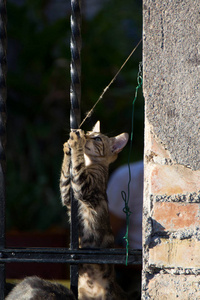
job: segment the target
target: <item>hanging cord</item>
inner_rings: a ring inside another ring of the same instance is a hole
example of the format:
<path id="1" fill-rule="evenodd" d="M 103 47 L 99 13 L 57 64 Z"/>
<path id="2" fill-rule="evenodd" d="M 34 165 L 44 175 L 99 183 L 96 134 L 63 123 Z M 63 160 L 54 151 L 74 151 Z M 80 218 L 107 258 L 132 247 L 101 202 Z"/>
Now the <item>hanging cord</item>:
<path id="1" fill-rule="evenodd" d="M 90 117 L 94 110 L 94 109 L 99 102 L 103 97 L 107 90 L 109 89 L 110 85 L 114 82 L 118 75 L 126 64 L 136 50 L 140 44 L 142 40 L 142 38 L 131 52 L 120 68 L 117 72 L 113 78 L 103 91 L 102 93 L 94 105 L 83 120 L 79 126 L 79 128 L 81 127 L 88 117 Z"/>
<path id="2" fill-rule="evenodd" d="M 134 99 L 132 103 L 132 109 L 131 126 L 131 130 L 130 145 L 128 159 L 128 168 L 129 178 L 128 185 L 128 189 L 127 196 L 125 191 L 122 191 L 121 194 L 125 204 L 123 211 L 126 215 L 126 232 L 124 238 L 126 242 L 126 266 L 128 265 L 128 261 L 129 245 L 129 230 L 130 216 L 132 212 L 131 212 L 129 207 L 130 191 L 131 175 L 130 162 L 132 147 L 133 141 L 134 113 L 134 105 L 137 98 L 139 88 L 143 87 L 142 86 L 143 81 L 142 76 L 142 62 L 140 62 L 139 65 L 139 69 L 137 77 L 137 86 L 135 91 L 135 95 Z"/>

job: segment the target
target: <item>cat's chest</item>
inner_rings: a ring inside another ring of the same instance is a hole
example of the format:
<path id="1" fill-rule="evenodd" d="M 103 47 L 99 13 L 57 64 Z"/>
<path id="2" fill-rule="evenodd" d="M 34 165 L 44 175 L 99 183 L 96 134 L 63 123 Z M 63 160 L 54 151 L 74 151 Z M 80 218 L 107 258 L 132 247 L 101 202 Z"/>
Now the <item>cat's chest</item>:
<path id="1" fill-rule="evenodd" d="M 84 203 L 80 203 L 79 208 L 79 215 L 82 222 L 83 228 L 84 226 L 84 230 L 87 234 L 87 230 L 89 232 L 93 229 L 94 225 L 96 222 L 96 216 L 97 218 L 96 212 L 95 210 L 89 207 L 90 206 Z"/>
<path id="2" fill-rule="evenodd" d="M 79 216 L 85 231 L 90 233 L 91 229 L 95 234 L 95 228 L 96 230 L 99 228 L 104 228 L 108 226 L 107 222 L 109 218 L 108 211 L 108 206 L 107 202 L 103 199 L 99 200 L 99 199 L 96 201 L 91 201 L 90 203 L 86 202 L 83 201 L 83 202 L 79 204 Z"/>
<path id="3" fill-rule="evenodd" d="M 93 209 L 85 203 L 81 203 L 79 207 L 79 218 L 80 224 L 79 222 L 80 228 L 79 226 L 80 234 L 80 246 L 83 247 L 109 247 L 111 240 L 113 243 L 113 236 L 111 232 L 109 220 L 108 209 L 106 201 L 102 201 L 101 205 L 96 206 L 95 209 Z"/>
<path id="4" fill-rule="evenodd" d="M 82 299 L 92 299 L 101 300 L 106 299 L 106 293 L 108 282 L 107 280 L 102 278 L 101 274 L 100 274 L 94 270 L 94 273 L 86 272 L 80 275 L 79 278 L 79 285 L 78 283 L 79 289 L 79 298 Z"/>

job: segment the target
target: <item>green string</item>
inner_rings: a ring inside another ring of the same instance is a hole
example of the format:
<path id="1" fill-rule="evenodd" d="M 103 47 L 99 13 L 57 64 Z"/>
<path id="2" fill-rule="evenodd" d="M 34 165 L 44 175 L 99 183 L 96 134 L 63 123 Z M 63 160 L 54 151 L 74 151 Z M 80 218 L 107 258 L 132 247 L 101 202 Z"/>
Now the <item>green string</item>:
<path id="1" fill-rule="evenodd" d="M 128 261 L 129 245 L 129 230 L 130 216 L 132 212 L 130 210 L 129 205 L 130 191 L 131 175 L 130 162 L 132 147 L 133 141 L 133 137 L 134 117 L 134 105 L 137 98 L 139 88 L 143 87 L 142 86 L 143 81 L 142 76 L 142 62 L 140 62 L 139 65 L 139 69 L 137 77 L 137 84 L 138 84 L 135 91 L 135 95 L 134 99 L 132 103 L 132 108 L 131 127 L 130 146 L 129 150 L 128 161 L 128 170 L 129 174 L 128 189 L 128 194 L 127 196 L 125 191 L 120 192 L 124 201 L 125 205 L 123 209 L 123 211 L 126 215 L 126 232 L 124 237 L 123 238 L 126 242 L 126 266 L 128 265 Z"/>

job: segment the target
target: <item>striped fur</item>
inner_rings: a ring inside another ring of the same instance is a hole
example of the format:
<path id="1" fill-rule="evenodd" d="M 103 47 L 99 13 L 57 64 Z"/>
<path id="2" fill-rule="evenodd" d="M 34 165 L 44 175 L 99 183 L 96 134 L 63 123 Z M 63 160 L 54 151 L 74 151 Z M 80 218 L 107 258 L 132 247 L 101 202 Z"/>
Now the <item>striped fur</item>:
<path id="1" fill-rule="evenodd" d="M 9 294 L 6 298 L 6 300 L 59 300 L 76 300 L 75 297 L 71 291 L 62 285 L 60 284 L 54 283 L 41 279 L 36 276 L 31 276 L 33 277 L 27 277 L 14 287 L 14 288 Z"/>
<path id="2" fill-rule="evenodd" d="M 110 224 L 106 191 L 107 187 L 109 164 L 115 160 L 118 154 L 126 144 L 128 140 L 128 134 L 124 133 L 116 137 L 109 138 L 99 132 L 99 122 L 92 131 L 85 134 L 82 130 L 71 131 L 69 140 L 64 145 L 64 156 L 61 173 L 60 184 L 62 203 L 67 206 L 70 217 L 70 199 L 69 192 L 71 187 L 75 197 L 78 201 L 79 206 L 78 210 L 79 222 L 79 243 L 81 248 L 110 248 L 114 246 L 114 239 Z M 79 300 L 90 300 L 94 299 L 101 300 L 118 300 L 127 299 L 126 295 L 116 283 L 113 265 L 92 265 L 86 264 L 79 267 Z"/>

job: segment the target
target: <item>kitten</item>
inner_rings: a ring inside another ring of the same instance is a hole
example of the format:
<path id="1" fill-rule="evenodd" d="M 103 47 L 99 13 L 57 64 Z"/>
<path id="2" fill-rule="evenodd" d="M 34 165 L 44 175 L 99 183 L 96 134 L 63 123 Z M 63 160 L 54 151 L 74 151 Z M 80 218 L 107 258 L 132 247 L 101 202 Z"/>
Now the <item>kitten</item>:
<path id="1" fill-rule="evenodd" d="M 110 138 L 100 133 L 100 124 L 98 121 L 92 131 L 85 134 L 82 130 L 78 130 L 70 132 L 70 139 L 64 145 L 64 156 L 61 173 L 60 184 L 62 203 L 67 206 L 70 217 L 70 187 L 72 187 L 75 197 L 78 201 L 79 205 L 78 211 L 79 221 L 79 227 L 80 247 L 101 248 L 109 248 L 114 246 L 114 239 L 110 225 L 107 198 L 106 192 L 108 177 L 108 170 L 109 164 L 115 160 L 118 154 L 126 144 L 128 140 L 128 134 L 124 133 L 116 137 Z M 79 300 L 124 300 L 128 299 L 126 295 L 115 282 L 114 266 L 109 264 L 82 264 L 79 269 Z M 59 284 L 49 282 L 35 276 L 25 278 L 21 283 L 17 284 L 11 292 L 6 298 L 6 300 L 68 300 L 76 300 L 71 291 Z"/>
<path id="2" fill-rule="evenodd" d="M 74 296 L 71 291 L 70 291 L 65 287 L 61 285 L 56 283 L 52 283 L 34 276 L 32 277 L 28 277 L 26 278 L 14 287 L 14 288 L 5 299 L 8 300 L 76 300 Z"/>
<path id="3" fill-rule="evenodd" d="M 67 206 L 70 218 L 70 187 L 72 187 L 74 196 L 78 201 L 79 233 L 79 246 L 82 248 L 110 248 L 114 247 L 114 237 L 110 225 L 107 196 L 106 193 L 108 177 L 108 172 L 109 164 L 116 159 L 118 154 L 126 144 L 128 140 L 128 133 L 123 133 L 115 137 L 110 138 L 100 133 L 100 124 L 99 120 L 92 131 L 85 134 L 82 130 L 71 131 L 69 140 L 64 145 L 64 157 L 62 167 L 60 182 L 60 186 L 62 201 L 63 205 Z M 114 266 L 109 264 L 84 264 L 79 267 L 78 299 L 83 300 L 121 300 L 128 299 L 126 295 L 116 283 L 115 280 Z"/>

